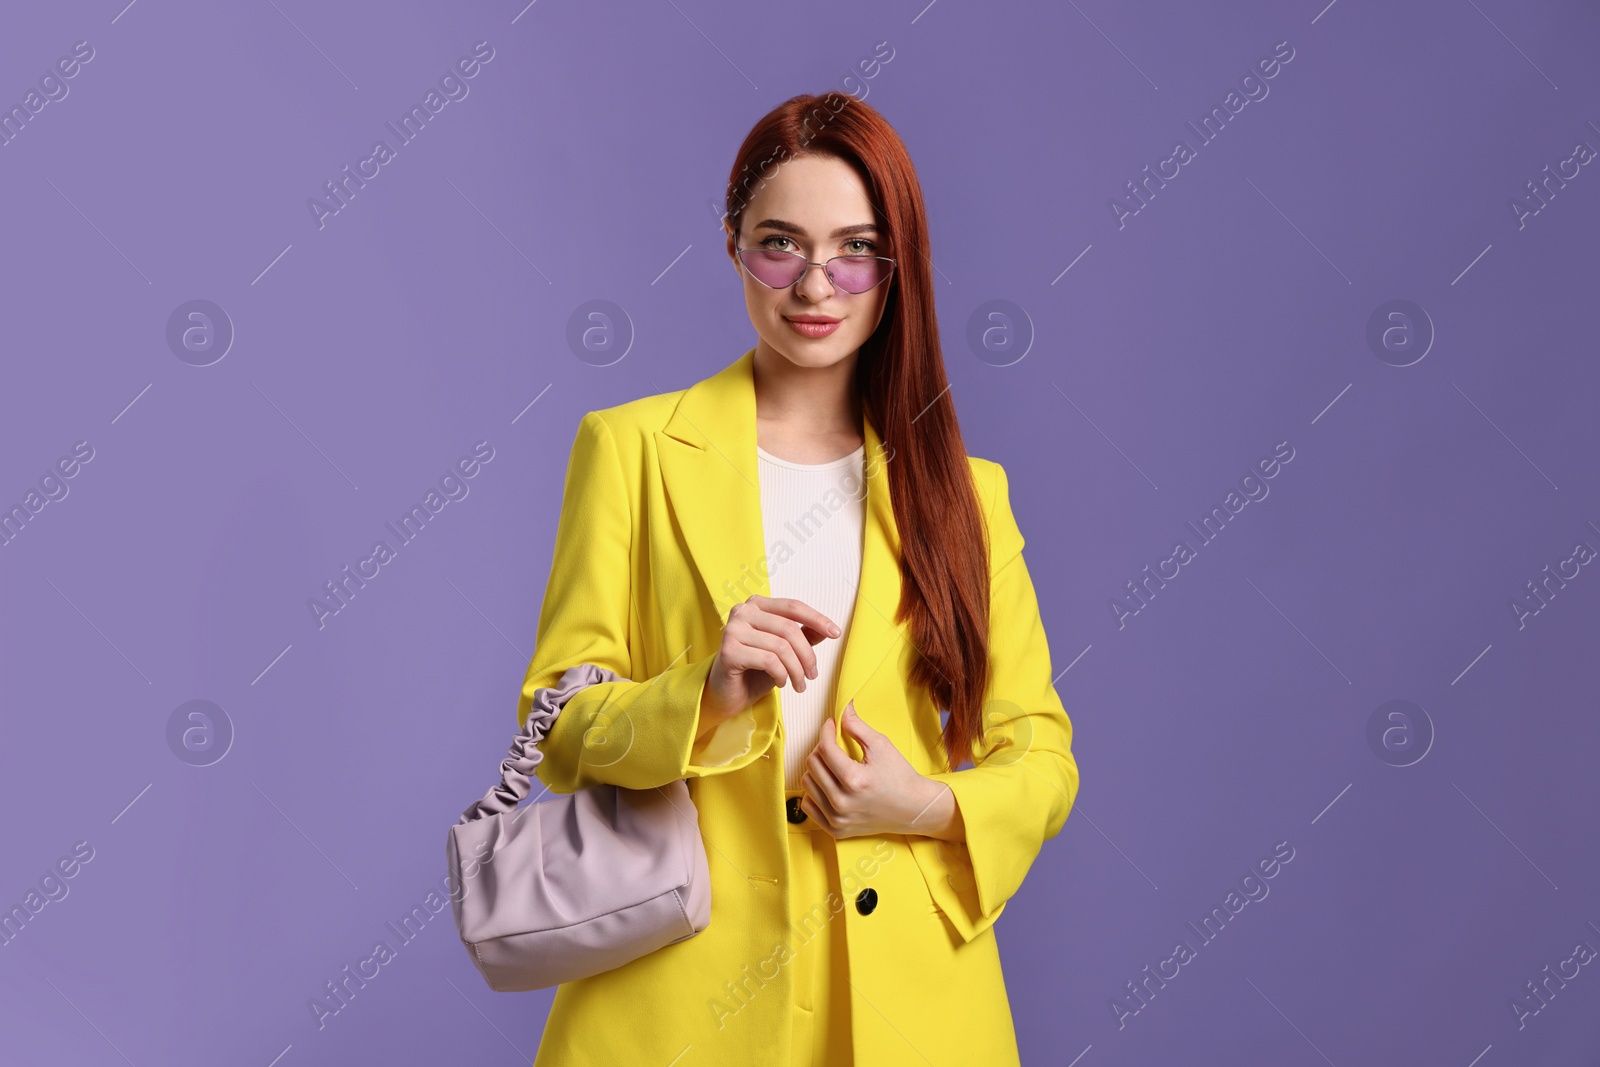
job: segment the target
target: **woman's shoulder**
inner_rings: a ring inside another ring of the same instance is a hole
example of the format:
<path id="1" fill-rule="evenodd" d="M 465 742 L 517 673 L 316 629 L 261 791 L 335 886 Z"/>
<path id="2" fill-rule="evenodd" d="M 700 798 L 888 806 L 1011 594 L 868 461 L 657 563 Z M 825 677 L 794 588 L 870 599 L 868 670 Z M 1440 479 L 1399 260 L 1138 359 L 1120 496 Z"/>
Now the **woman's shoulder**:
<path id="1" fill-rule="evenodd" d="M 665 427 L 685 390 L 678 390 L 650 395 L 605 408 L 595 409 L 587 413 L 584 418 L 598 419 L 616 436 L 647 436 Z"/>
<path id="2" fill-rule="evenodd" d="M 999 462 L 969 455 L 968 460 L 981 506 L 986 515 L 992 515 L 997 501 L 997 493 L 1006 480 L 1004 468 Z"/>
<path id="3" fill-rule="evenodd" d="M 991 567 L 995 569 L 1021 552 L 1025 540 L 1018 526 L 1011 506 L 1008 477 L 1004 467 L 998 462 L 968 455 L 968 459 L 980 505 L 983 511 L 990 539 Z"/>
<path id="4" fill-rule="evenodd" d="M 649 449 L 654 434 L 666 426 L 685 390 L 679 390 L 649 395 L 611 406 L 586 411 L 580 419 L 578 435 L 580 443 L 586 436 L 608 438 L 619 454 L 625 457 L 635 457 Z"/>
<path id="5" fill-rule="evenodd" d="M 685 423 L 699 433 L 697 422 L 712 426 L 745 406 L 751 386 L 749 378 L 753 348 L 716 372 L 678 389 L 657 392 L 588 413 L 584 418 L 605 425 L 620 447 L 646 447 L 659 431 L 687 431 Z M 676 418 L 681 410 L 692 409 L 693 417 Z"/>

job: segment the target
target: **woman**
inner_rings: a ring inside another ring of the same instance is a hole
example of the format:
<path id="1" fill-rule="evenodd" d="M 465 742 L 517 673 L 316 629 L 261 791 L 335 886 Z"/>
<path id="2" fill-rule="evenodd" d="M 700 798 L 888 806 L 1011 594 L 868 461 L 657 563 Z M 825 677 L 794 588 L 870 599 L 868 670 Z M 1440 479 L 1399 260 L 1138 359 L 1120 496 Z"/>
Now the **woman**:
<path id="1" fill-rule="evenodd" d="M 535 693 L 581 662 L 608 668 L 624 678 L 573 695 L 543 743 L 538 778 L 559 793 L 603 782 L 640 790 L 688 779 L 712 874 L 712 918 L 706 930 L 619 968 L 558 987 L 535 1065 L 746 1064 L 1017 1064 L 1017 1046 L 992 926 L 1041 849 L 1061 829 L 1079 787 L 1069 720 L 1052 685 L 1050 656 L 1002 467 L 965 454 L 939 351 L 921 190 L 902 142 L 878 112 L 850 96 L 796 96 L 763 118 L 747 137 L 733 168 L 724 227 L 758 341 L 728 367 L 691 387 L 583 415 L 568 466 L 551 574 L 518 713 L 524 723 Z"/>

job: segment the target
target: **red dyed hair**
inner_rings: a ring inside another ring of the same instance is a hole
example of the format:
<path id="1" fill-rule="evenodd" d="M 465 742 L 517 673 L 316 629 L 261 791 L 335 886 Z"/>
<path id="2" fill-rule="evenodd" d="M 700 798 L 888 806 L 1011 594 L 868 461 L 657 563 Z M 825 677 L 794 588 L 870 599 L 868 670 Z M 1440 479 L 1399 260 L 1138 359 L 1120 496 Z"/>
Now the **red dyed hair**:
<path id="1" fill-rule="evenodd" d="M 896 264 L 880 325 L 859 350 L 855 379 L 865 409 L 893 453 L 887 468 L 896 527 L 900 530 L 902 594 L 895 621 L 910 620 L 911 639 L 919 655 L 911 676 L 949 716 L 942 731 L 947 760 L 952 771 L 969 756 L 982 733 L 982 704 L 988 683 L 989 577 L 986 528 L 944 369 L 935 312 L 925 205 L 915 171 L 901 138 L 877 110 L 850 95 L 794 96 L 765 115 L 749 132 L 732 165 L 725 212 L 736 236 L 752 194 L 784 162 L 807 155 L 833 156 L 850 165 L 862 179 L 879 227 L 887 234 Z"/>

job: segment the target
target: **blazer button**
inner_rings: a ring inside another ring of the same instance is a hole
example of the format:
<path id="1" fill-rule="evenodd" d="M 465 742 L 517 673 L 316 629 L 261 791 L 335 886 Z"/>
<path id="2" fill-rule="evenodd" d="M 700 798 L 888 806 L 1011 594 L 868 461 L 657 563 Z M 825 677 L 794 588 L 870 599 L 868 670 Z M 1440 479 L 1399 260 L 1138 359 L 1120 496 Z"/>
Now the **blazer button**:
<path id="1" fill-rule="evenodd" d="M 788 822 L 796 824 L 804 822 L 809 816 L 801 809 L 799 796 L 789 797 L 786 803 Z"/>
<path id="2" fill-rule="evenodd" d="M 872 888 L 866 888 L 859 893 L 856 899 L 856 906 L 859 913 L 863 915 L 869 915 L 874 911 L 877 905 L 878 897 L 877 891 Z"/>

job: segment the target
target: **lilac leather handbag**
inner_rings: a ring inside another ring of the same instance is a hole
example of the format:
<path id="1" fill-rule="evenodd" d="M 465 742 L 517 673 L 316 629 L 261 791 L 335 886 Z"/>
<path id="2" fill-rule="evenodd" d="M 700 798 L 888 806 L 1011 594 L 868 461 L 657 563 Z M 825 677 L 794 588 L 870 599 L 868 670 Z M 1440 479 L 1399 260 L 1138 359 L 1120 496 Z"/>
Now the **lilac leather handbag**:
<path id="1" fill-rule="evenodd" d="M 529 792 L 533 773 L 543 755 L 537 748 L 569 698 L 588 685 L 620 679 L 615 673 L 590 663 L 568 668 L 556 686 L 537 690 L 527 722 L 501 766 L 503 781 L 465 811 L 447 835 L 447 860 L 454 918 L 461 940 L 490 987 L 497 991 L 535 991 L 609 970 L 704 930 L 710 922 L 710 875 L 697 812 L 683 779 L 657 789 L 633 790 L 601 783 L 517 809 Z"/>

